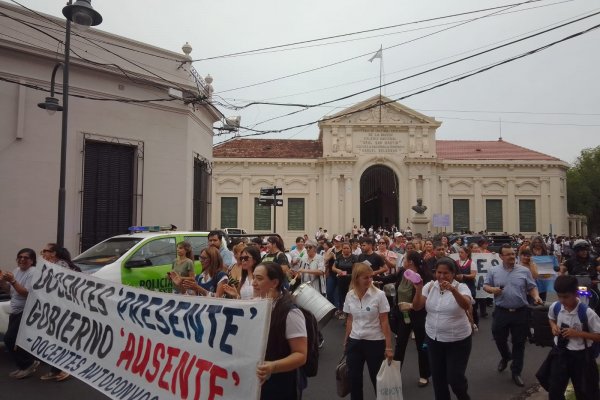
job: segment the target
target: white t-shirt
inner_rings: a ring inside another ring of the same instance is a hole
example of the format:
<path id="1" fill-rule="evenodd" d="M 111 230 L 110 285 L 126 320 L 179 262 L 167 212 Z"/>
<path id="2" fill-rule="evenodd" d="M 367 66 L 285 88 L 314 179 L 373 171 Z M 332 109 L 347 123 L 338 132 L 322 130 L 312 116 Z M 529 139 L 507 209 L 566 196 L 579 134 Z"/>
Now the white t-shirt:
<path id="1" fill-rule="evenodd" d="M 286 320 L 286 331 L 285 335 L 286 339 L 290 339 L 300 337 L 307 337 L 306 325 L 304 316 L 301 311 L 297 308 L 292 308 L 288 314 Z"/>
<path id="2" fill-rule="evenodd" d="M 380 325 L 380 313 L 386 313 L 390 311 L 389 303 L 383 291 L 372 286 L 366 292 L 362 299 L 359 299 L 354 290 L 350 290 L 345 299 L 343 311 L 352 315 L 352 328 L 350 334 L 351 339 L 380 340 L 386 339 Z"/>
<path id="3" fill-rule="evenodd" d="M 579 300 L 578 302 L 578 306 L 569 312 L 562 305 L 557 317 L 554 314 L 554 303 L 549 307 L 548 318 L 555 321 L 559 327 L 564 323 L 570 327 L 579 331 L 583 331 L 583 325 L 579 318 L 578 314 Z M 588 326 L 591 333 L 600 333 L 600 318 L 593 310 L 588 307 L 586 313 L 588 321 Z M 568 350 L 576 351 L 585 349 L 584 339 L 574 337 L 569 339 L 567 346 Z M 588 340 L 587 342 L 588 347 L 592 345 L 592 341 Z M 554 337 L 554 343 L 557 345 L 558 337 Z"/>
<path id="4" fill-rule="evenodd" d="M 472 332 L 472 328 L 464 309 L 460 307 L 453 295 L 448 291 L 441 291 L 437 280 L 428 282 L 423 288 L 422 294 L 426 299 L 426 309 L 427 313 L 425 327 L 426 334 L 433 339 L 442 342 L 453 342 L 462 340 L 470 336 Z M 470 289 L 465 284 L 455 281 L 451 284 L 456 287 L 461 295 L 467 296 L 472 300 Z"/>
<path id="5" fill-rule="evenodd" d="M 248 276 L 240 288 L 240 298 L 245 300 L 254 298 L 254 290 L 252 286 L 252 281 Z"/>
<path id="6" fill-rule="evenodd" d="M 14 276 L 14 279 L 29 292 L 31 291 L 33 283 L 32 281 L 34 272 L 35 272 L 35 267 L 31 266 L 27 270 L 23 271 L 18 267 L 12 271 Z M 17 292 L 13 285 L 10 285 L 10 292 L 11 298 L 10 300 L 11 314 L 17 314 L 23 312 L 27 299 L 27 295 L 23 296 Z"/>

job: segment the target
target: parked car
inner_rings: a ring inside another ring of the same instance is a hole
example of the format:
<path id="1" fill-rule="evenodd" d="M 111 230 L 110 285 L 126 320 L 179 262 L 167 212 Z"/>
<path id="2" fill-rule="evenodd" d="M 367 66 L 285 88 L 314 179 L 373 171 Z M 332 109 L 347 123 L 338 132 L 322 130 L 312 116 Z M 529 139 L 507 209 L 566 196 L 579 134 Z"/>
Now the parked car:
<path id="1" fill-rule="evenodd" d="M 485 235 L 489 243 L 488 246 L 488 250 L 496 253 L 500 253 L 500 250 L 504 244 L 508 244 L 515 249 L 517 245 L 516 237 L 509 235 L 497 235 L 491 234 L 493 235 Z"/>
<path id="2" fill-rule="evenodd" d="M 83 272 L 103 279 L 128 285 L 166 292 L 171 292 L 172 284 L 166 275 L 171 269 L 172 262 L 176 259 L 176 244 L 181 241 L 188 241 L 192 246 L 194 257 L 196 273 L 201 273 L 201 265 L 199 261 L 200 251 L 208 245 L 208 232 L 179 231 L 135 232 L 129 234 L 114 236 L 97 244 L 73 259 L 73 262 L 81 268 Z"/>

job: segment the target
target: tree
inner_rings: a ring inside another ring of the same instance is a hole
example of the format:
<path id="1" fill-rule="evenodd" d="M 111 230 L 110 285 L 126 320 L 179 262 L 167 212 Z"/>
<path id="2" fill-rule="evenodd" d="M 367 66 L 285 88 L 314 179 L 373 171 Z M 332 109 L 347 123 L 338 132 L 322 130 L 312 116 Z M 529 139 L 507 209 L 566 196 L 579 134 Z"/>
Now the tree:
<path id="1" fill-rule="evenodd" d="M 573 165 L 567 172 L 567 190 L 568 212 L 574 214 L 582 214 L 588 217 L 588 233 L 593 234 L 600 232 L 600 146 L 593 148 L 584 149 Z"/>

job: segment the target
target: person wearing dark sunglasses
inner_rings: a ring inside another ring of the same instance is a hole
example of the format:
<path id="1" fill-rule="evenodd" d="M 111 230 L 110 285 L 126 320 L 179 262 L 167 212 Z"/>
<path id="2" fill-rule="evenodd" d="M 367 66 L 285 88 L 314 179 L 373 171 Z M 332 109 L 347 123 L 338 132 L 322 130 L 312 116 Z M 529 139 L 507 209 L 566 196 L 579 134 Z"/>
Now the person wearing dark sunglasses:
<path id="1" fill-rule="evenodd" d="M 34 270 L 32 267 L 36 265 L 36 254 L 34 250 L 29 248 L 24 248 L 19 251 L 16 258 L 17 266 L 12 272 L 0 272 L 0 280 L 4 286 L 8 284 L 11 296 L 10 305 L 10 311 L 8 328 L 4 336 L 5 348 L 18 368 L 10 373 L 9 377 L 16 379 L 23 379 L 33 374 L 36 370 L 40 363 L 29 353 L 19 347 L 15 346 L 21 319 L 29 291 L 31 290 Z"/>

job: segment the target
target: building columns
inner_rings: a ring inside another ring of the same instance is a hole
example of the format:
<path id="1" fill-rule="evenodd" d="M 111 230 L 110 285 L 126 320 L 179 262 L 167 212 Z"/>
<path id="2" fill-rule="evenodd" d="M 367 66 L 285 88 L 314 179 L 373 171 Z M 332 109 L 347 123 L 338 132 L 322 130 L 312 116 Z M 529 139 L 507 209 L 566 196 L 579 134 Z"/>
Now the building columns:
<path id="1" fill-rule="evenodd" d="M 519 232 L 518 225 L 519 225 L 518 216 L 518 206 L 516 197 L 515 192 L 515 180 L 510 177 L 507 181 L 507 214 L 505 231 L 510 233 L 515 232 Z"/>
<path id="2" fill-rule="evenodd" d="M 482 184 L 480 178 L 474 178 L 474 215 L 472 231 L 476 232 L 483 231 L 483 227 L 485 224 L 485 218 L 483 205 L 482 190 Z"/>
<path id="3" fill-rule="evenodd" d="M 332 233 L 339 233 L 340 196 L 339 195 L 339 177 L 334 175 L 331 179 L 331 191 L 330 214 L 330 219 L 331 225 L 328 231 Z"/>
<path id="4" fill-rule="evenodd" d="M 309 177 L 309 194 L 307 210 L 308 228 L 308 232 L 315 232 L 317 229 L 317 212 L 320 207 L 318 206 L 317 201 L 317 177 Z"/>
<path id="5" fill-rule="evenodd" d="M 249 230 L 252 225 L 253 228 L 253 224 L 251 220 L 251 216 L 252 212 L 248 211 L 254 209 L 254 200 L 250 198 L 250 176 L 242 176 L 242 203 L 240 209 L 241 218 L 240 225 L 242 227 Z"/>
<path id="6" fill-rule="evenodd" d="M 353 211 L 352 202 L 353 198 L 352 193 L 352 177 L 344 177 L 344 207 L 345 209 L 342 221 L 343 226 L 341 227 L 343 231 L 351 232 L 353 215 Z"/>

